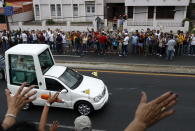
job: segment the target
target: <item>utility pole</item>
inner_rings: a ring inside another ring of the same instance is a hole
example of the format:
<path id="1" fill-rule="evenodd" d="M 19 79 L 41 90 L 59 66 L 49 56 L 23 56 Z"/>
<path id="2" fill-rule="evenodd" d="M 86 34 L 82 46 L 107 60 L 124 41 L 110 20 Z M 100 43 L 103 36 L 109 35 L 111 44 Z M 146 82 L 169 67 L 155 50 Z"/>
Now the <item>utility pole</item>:
<path id="1" fill-rule="evenodd" d="M 8 16 L 5 15 L 6 26 L 7 26 L 7 31 L 11 30 L 10 29 L 9 26 Z M 5 11 L 6 4 L 6 0 L 3 0 L 3 5 Z M 5 14 L 5 12 L 3 13 Z"/>

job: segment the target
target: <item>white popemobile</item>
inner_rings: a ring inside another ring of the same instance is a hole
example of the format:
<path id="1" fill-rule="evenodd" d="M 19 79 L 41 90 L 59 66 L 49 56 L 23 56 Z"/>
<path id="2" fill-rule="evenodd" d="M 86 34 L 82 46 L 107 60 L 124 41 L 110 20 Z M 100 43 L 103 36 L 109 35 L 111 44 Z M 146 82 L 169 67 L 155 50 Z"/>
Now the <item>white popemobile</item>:
<path id="1" fill-rule="evenodd" d="M 38 90 L 36 95 L 37 99 L 31 103 L 27 104 L 24 109 L 29 109 L 33 105 L 44 106 L 49 93 L 54 94 L 57 92 L 60 92 L 59 96 L 60 102 L 56 102 L 52 104 L 53 107 L 68 108 L 77 110 L 80 114 L 84 115 L 88 115 L 94 110 L 98 110 L 102 108 L 108 100 L 109 94 L 106 86 L 103 81 L 98 79 L 82 75 L 67 67 L 61 66 L 56 65 L 48 45 L 42 44 L 20 44 L 13 47 L 6 51 L 5 56 L 6 70 L 7 82 L 7 86 L 10 90 L 12 94 L 15 94 L 18 89 L 23 82 L 27 82 L 31 85 L 37 85 L 37 88 L 33 90 Z"/>

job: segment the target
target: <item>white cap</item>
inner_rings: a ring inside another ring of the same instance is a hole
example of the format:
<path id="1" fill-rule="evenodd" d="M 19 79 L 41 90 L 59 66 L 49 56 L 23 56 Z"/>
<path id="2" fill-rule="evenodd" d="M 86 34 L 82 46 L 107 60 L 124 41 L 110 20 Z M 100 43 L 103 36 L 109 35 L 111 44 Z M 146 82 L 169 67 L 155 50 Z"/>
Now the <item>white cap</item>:
<path id="1" fill-rule="evenodd" d="M 90 118 L 87 116 L 82 115 L 82 116 L 77 117 L 74 122 L 75 126 L 75 130 L 78 131 L 85 131 L 83 130 L 87 131 L 91 131 L 92 125 Z"/>

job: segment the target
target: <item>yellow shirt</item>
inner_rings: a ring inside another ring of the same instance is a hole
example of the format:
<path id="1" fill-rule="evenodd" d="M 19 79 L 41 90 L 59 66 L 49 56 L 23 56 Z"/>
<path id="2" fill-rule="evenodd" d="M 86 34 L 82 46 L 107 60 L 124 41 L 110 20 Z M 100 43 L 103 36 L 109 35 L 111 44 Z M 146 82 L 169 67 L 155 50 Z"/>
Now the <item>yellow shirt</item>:
<path id="1" fill-rule="evenodd" d="M 180 35 L 178 36 L 179 42 L 178 40 L 179 44 L 179 45 L 183 45 L 184 39 L 185 41 L 185 36 L 184 35 Z"/>

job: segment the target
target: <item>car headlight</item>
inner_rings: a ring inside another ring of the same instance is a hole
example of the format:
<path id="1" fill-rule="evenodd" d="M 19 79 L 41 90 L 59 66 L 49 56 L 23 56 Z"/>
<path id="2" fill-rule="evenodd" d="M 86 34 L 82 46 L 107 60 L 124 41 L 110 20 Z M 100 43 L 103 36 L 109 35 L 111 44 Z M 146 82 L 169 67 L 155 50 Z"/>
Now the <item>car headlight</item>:
<path id="1" fill-rule="evenodd" d="M 94 98 L 94 102 L 99 102 L 101 100 L 102 96 L 98 96 Z"/>
<path id="2" fill-rule="evenodd" d="M 94 98 L 94 102 L 99 102 L 104 96 L 106 92 L 107 87 L 108 86 L 104 85 L 104 89 L 102 93 L 98 96 Z"/>

